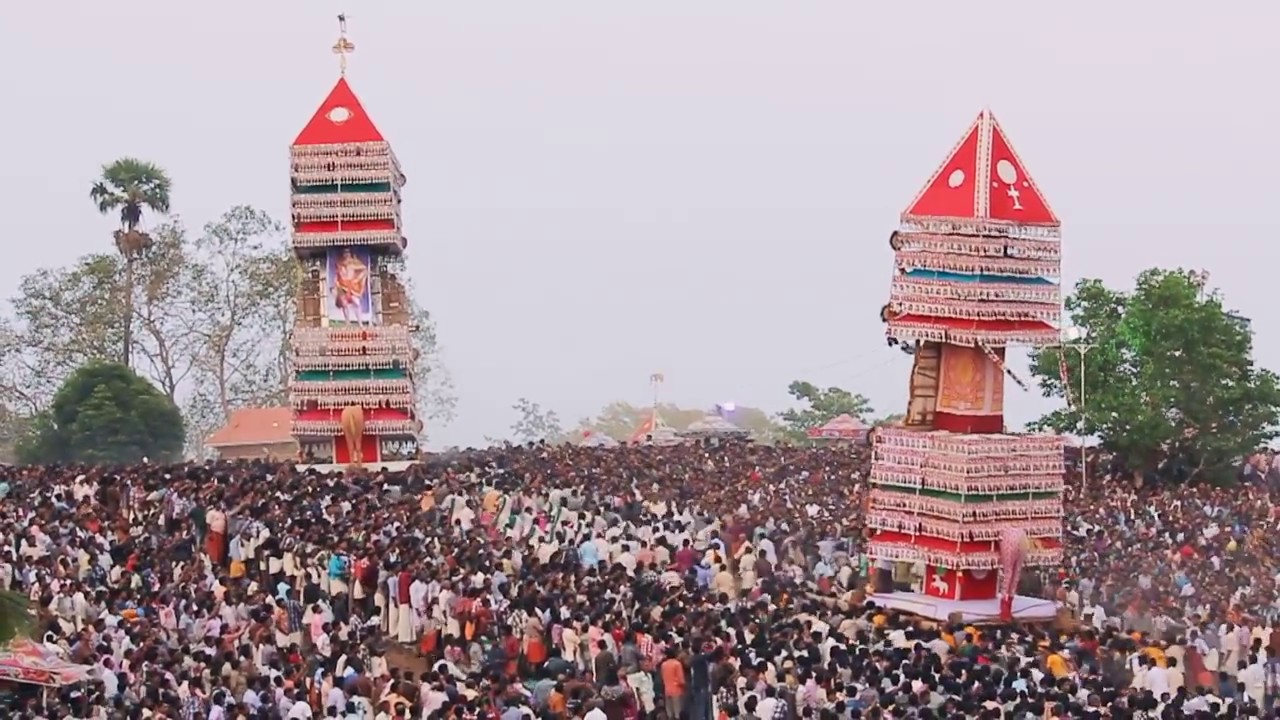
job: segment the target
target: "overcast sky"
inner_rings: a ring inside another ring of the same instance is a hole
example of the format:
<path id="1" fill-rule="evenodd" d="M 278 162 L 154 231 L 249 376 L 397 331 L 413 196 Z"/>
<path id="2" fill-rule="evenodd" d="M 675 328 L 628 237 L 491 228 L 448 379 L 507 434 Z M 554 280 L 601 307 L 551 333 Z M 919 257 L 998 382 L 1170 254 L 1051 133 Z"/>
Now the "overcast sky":
<path id="1" fill-rule="evenodd" d="M 234 204 L 250 203 L 287 218 L 287 147 L 337 79 L 335 14 L 345 10 L 356 49 L 348 79 L 396 152 L 410 178 L 404 196 L 410 270 L 436 319 L 460 398 L 456 422 L 433 433 L 432 444 L 474 443 L 506 432 L 514 399 L 525 395 L 575 420 L 615 399 L 646 403 L 649 373 L 665 372 L 669 401 L 704 406 L 727 400 L 781 410 L 788 381 L 801 378 L 867 393 L 881 412 L 902 410 L 910 360 L 885 346 L 878 311 L 887 298 L 892 260 L 887 239 L 903 210 L 981 108 L 990 105 L 1064 225 L 1065 283 L 1087 275 L 1122 284 L 1149 265 L 1205 267 L 1232 305 L 1253 319 L 1259 360 L 1280 368 L 1280 322 L 1273 308 L 1280 190 L 1275 2 L 901 2 L 702 0 L 470 2 L 292 0 L 41 2 L 7 2 L 3 17 L 7 75 L 6 161 L 0 176 L 9 248 L 0 293 L 12 295 L 19 275 L 108 247 L 111 221 L 99 216 L 85 195 L 101 164 L 126 154 L 160 162 L 174 177 L 174 209 L 196 228 Z M 1014 425 L 1036 416 L 1047 403 L 1010 385 L 1005 399 Z"/>

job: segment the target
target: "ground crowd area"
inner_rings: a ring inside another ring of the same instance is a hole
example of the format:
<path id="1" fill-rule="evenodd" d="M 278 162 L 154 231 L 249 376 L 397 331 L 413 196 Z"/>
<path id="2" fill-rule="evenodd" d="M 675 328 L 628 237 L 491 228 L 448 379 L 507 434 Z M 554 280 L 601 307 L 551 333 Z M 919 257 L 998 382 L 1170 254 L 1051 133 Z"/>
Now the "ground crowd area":
<path id="1" fill-rule="evenodd" d="M 883 718 L 1271 717 L 1280 689 L 1280 494 L 1267 482 L 1269 467 L 1255 463 L 1232 488 L 1135 482 L 1128 474 L 1096 472 L 1087 484 L 1068 478 L 1064 566 L 1023 580 L 1068 607 L 1074 622 L 1056 627 L 927 625 L 880 609 L 862 591 L 868 570 L 861 517 L 870 454 L 862 447 L 807 448 L 730 443 L 604 449 L 536 444 L 439 455 L 403 473 L 356 472 L 325 476 L 267 464 L 7 468 L 0 489 L 0 586 L 27 595 L 39 612 L 35 640 L 92 670 L 93 679 L 41 692 L 15 688 L 0 697 L 4 718 L 414 718 L 764 720 Z M 903 567 L 899 580 L 918 584 L 921 568 Z"/>

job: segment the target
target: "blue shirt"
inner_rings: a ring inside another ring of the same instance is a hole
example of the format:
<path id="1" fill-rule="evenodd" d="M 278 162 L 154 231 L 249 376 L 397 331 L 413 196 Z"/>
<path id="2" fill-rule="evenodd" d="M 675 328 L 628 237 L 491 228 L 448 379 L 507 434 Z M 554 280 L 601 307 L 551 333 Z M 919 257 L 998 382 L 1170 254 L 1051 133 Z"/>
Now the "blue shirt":
<path id="1" fill-rule="evenodd" d="M 599 562 L 599 554 L 598 549 L 593 540 L 585 540 L 578 548 L 579 558 L 584 568 L 595 568 Z"/>
<path id="2" fill-rule="evenodd" d="M 344 577 L 346 573 L 347 564 L 345 556 L 337 554 L 333 554 L 329 560 L 328 569 L 328 574 L 331 579 L 340 579 Z"/>
<path id="3" fill-rule="evenodd" d="M 704 588 L 708 587 L 712 578 L 711 568 L 703 564 L 700 564 L 695 567 L 697 586 Z"/>

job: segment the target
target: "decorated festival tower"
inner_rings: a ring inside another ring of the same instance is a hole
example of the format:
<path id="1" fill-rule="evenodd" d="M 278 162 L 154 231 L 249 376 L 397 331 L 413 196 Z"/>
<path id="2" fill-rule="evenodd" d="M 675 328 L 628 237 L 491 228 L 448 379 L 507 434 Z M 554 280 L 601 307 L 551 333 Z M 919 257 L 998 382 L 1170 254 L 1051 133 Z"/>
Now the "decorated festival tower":
<path id="1" fill-rule="evenodd" d="M 291 146 L 292 246 L 302 270 L 292 342 L 293 381 L 289 392 L 293 412 L 292 431 L 299 443 L 303 461 L 355 465 L 410 460 L 416 456 L 421 423 L 416 415 L 410 311 L 402 276 L 406 242 L 402 230 L 400 190 L 406 181 L 393 151 L 354 94 L 346 78 L 346 57 L 355 47 L 346 37 L 345 18 L 339 16 L 341 35 L 333 50 L 339 56 L 342 72 L 336 84 Z"/>
<path id="2" fill-rule="evenodd" d="M 868 507 L 869 555 L 883 567 L 894 562 L 924 563 L 923 604 L 952 611 L 972 600 L 1007 618 L 1014 614 L 1014 595 L 1022 566 L 1056 565 L 1061 561 L 1063 441 L 1059 436 L 1006 434 L 1003 413 L 1004 379 L 1006 351 L 1012 345 L 1043 347 L 1059 343 L 1060 303 L 1060 224 L 990 111 L 983 111 L 902 216 L 900 229 L 891 235 L 895 266 L 889 303 L 881 310 L 890 343 L 904 345 L 914 356 L 907 416 L 902 425 L 877 431 Z"/>

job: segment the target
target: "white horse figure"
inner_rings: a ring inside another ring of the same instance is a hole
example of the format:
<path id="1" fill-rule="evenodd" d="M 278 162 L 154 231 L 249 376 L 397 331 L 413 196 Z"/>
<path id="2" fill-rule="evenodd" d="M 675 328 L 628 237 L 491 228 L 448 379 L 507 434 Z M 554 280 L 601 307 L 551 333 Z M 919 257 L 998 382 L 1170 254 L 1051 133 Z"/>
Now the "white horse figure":
<path id="1" fill-rule="evenodd" d="M 936 571 L 930 584 L 935 593 L 941 596 L 945 596 L 949 594 L 949 583 L 940 575 Z"/>

